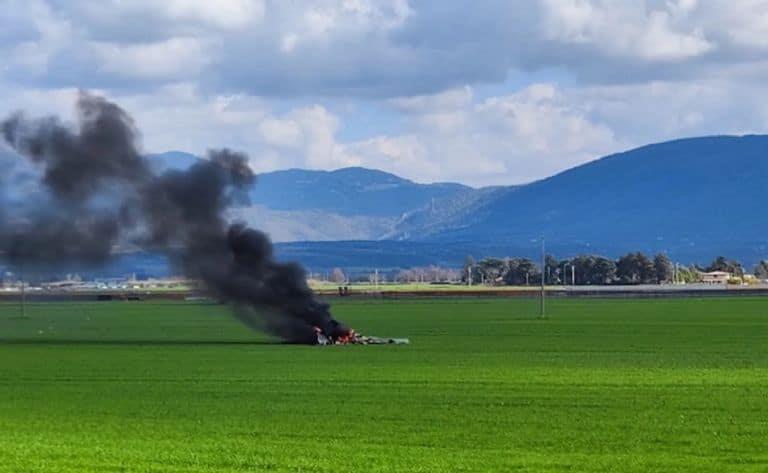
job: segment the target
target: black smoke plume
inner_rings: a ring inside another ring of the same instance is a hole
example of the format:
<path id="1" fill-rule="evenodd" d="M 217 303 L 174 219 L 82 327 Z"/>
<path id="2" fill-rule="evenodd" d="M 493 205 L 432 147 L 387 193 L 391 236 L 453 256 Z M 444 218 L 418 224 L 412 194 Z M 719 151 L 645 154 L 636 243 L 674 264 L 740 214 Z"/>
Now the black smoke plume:
<path id="1" fill-rule="evenodd" d="M 200 280 L 212 295 L 232 305 L 234 315 L 250 327 L 265 330 L 293 342 L 313 342 L 316 326 L 332 337 L 348 330 L 331 317 L 328 305 L 319 301 L 307 284 L 305 273 L 299 265 L 275 261 L 271 242 L 265 234 L 240 224 L 228 225 L 223 213 L 230 205 L 247 200 L 247 191 L 256 180 L 247 163 L 247 156 L 226 149 L 209 151 L 208 156 L 186 170 L 173 170 L 156 175 L 138 147 L 139 135 L 132 118 L 117 105 L 97 96 L 82 91 L 77 102 L 77 122 L 73 128 L 54 117 L 31 119 L 18 112 L 2 122 L 2 135 L 5 143 L 32 163 L 38 186 L 15 212 L 0 211 L 0 251 L 10 265 L 51 269 L 73 264 L 102 264 L 108 261 L 117 246 L 164 252 L 188 277 Z"/>

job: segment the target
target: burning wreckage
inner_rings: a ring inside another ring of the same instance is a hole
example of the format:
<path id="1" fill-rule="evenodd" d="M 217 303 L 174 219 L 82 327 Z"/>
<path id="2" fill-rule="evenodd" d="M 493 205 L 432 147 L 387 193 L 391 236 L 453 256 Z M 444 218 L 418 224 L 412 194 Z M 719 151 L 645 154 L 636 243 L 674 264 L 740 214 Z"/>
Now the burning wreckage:
<path id="1" fill-rule="evenodd" d="M 149 252 L 161 252 L 185 277 L 201 281 L 207 293 L 232 306 L 232 315 L 250 328 L 266 331 L 290 343 L 321 345 L 362 344 L 405 344 L 408 340 L 361 336 L 334 319 L 327 304 L 320 301 L 308 285 L 304 269 L 297 264 L 277 261 L 268 235 L 240 223 L 230 223 L 225 216 L 230 204 L 245 204 L 255 179 L 246 155 L 226 149 L 213 150 L 186 169 L 174 169 L 158 172 L 140 150 L 135 122 L 119 105 L 83 91 L 76 102 L 76 123 L 67 125 L 55 116 L 33 119 L 18 111 L 0 122 L 0 140 L 21 158 L 24 181 L 37 179 L 36 186 L 25 186 L 45 191 L 25 194 L 25 205 L 0 209 L 0 253 L 10 267 L 33 268 L 39 273 L 81 265 L 97 267 L 111 261 L 113 247 L 129 246 Z M 13 183 L 16 163 L 0 176 L 0 192 Z M 110 205 L 94 205 L 106 201 Z"/>
<path id="2" fill-rule="evenodd" d="M 320 345 L 324 346 L 331 345 L 386 345 L 390 344 L 399 345 L 409 344 L 411 342 L 406 338 L 386 338 L 362 335 L 351 329 L 342 331 L 335 335 L 327 335 L 320 327 L 315 327 L 316 337 L 316 345 Z"/>

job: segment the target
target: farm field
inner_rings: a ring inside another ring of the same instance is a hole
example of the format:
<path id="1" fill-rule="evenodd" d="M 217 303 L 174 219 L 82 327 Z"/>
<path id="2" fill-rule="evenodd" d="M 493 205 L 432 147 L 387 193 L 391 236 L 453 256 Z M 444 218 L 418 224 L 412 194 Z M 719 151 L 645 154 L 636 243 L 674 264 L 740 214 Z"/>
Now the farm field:
<path id="1" fill-rule="evenodd" d="M 514 296 L 524 294 L 534 294 L 540 292 L 540 287 L 535 284 L 523 286 L 492 285 L 478 284 L 468 286 L 464 284 L 430 283 L 385 283 L 377 285 L 366 283 L 355 283 L 347 285 L 351 294 L 362 295 L 390 294 L 395 296 L 399 293 L 412 294 L 424 293 L 436 297 L 443 295 L 460 295 L 464 294 L 496 296 L 501 295 L 507 295 Z M 731 291 L 751 291 L 760 295 L 768 295 L 768 284 L 762 283 L 757 283 L 745 285 L 717 285 L 701 283 L 678 284 L 617 285 L 595 286 L 588 285 L 574 286 L 550 285 L 546 287 L 547 293 L 553 295 L 560 293 L 581 293 L 585 292 L 609 294 L 619 292 L 638 295 L 649 292 L 674 294 L 689 293 L 695 292 L 699 293 Z M 328 295 L 337 295 L 339 286 L 345 285 L 317 281 L 313 281 L 309 284 L 318 293 Z"/>
<path id="2" fill-rule="evenodd" d="M 26 318 L 20 317 L 18 304 L 0 304 L 0 471 L 211 471 L 341 472 L 398 471 L 766 471 L 768 464 L 768 298 L 733 297 L 689 299 L 553 299 L 548 302 L 549 318 L 537 320 L 537 300 L 522 298 L 383 300 L 342 299 L 333 302 L 336 316 L 365 334 L 411 338 L 412 345 L 311 347 L 276 344 L 229 319 L 223 306 L 177 302 L 29 303 Z"/>
<path id="3" fill-rule="evenodd" d="M 351 291 L 356 292 L 411 292 L 432 291 L 449 292 L 478 292 L 483 291 L 487 292 L 516 291 L 535 291 L 540 289 L 535 284 L 528 286 L 495 286 L 480 284 L 469 286 L 465 284 L 433 283 L 383 283 L 378 285 L 371 283 L 363 283 L 341 284 L 318 281 L 311 281 L 310 284 L 314 290 L 333 293 L 337 290 L 339 286 L 348 286 Z M 548 290 L 556 290 L 561 288 L 561 286 L 549 286 Z"/>

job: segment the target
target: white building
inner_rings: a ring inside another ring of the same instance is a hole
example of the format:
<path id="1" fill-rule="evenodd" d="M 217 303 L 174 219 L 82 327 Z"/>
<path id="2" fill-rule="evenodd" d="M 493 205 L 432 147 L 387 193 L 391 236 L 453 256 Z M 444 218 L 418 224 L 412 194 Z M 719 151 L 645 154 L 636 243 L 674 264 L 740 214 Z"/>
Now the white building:
<path id="1" fill-rule="evenodd" d="M 712 272 L 704 272 L 700 273 L 701 282 L 707 284 L 727 284 L 732 275 L 730 273 L 722 271 L 714 271 Z"/>

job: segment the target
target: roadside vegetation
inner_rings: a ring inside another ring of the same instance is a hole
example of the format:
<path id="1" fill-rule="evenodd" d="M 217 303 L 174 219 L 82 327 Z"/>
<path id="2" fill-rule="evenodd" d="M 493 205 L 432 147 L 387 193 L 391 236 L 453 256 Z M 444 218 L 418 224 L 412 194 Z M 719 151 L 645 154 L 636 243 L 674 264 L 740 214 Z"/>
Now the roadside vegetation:
<path id="1" fill-rule="evenodd" d="M 633 252 L 615 259 L 594 255 L 583 255 L 559 260 L 550 254 L 545 257 L 543 273 L 541 262 L 519 257 L 508 258 L 488 257 L 476 261 L 471 255 L 467 257 L 462 268 L 458 269 L 435 266 L 409 268 L 393 272 L 349 272 L 337 267 L 324 274 L 312 274 L 310 280 L 313 287 L 330 290 L 353 283 L 356 288 L 384 288 L 390 290 L 416 290 L 424 288 L 451 290 L 467 290 L 463 285 L 479 291 L 488 286 L 496 288 L 507 286 L 521 287 L 541 285 L 542 274 L 547 286 L 576 286 L 686 284 L 702 282 L 703 273 L 722 272 L 729 274 L 727 282 L 731 284 L 753 284 L 768 281 L 768 261 L 760 261 L 751 272 L 744 268 L 740 262 L 720 256 L 707 265 L 683 265 L 674 263 L 664 253 L 650 257 L 641 252 Z"/>

